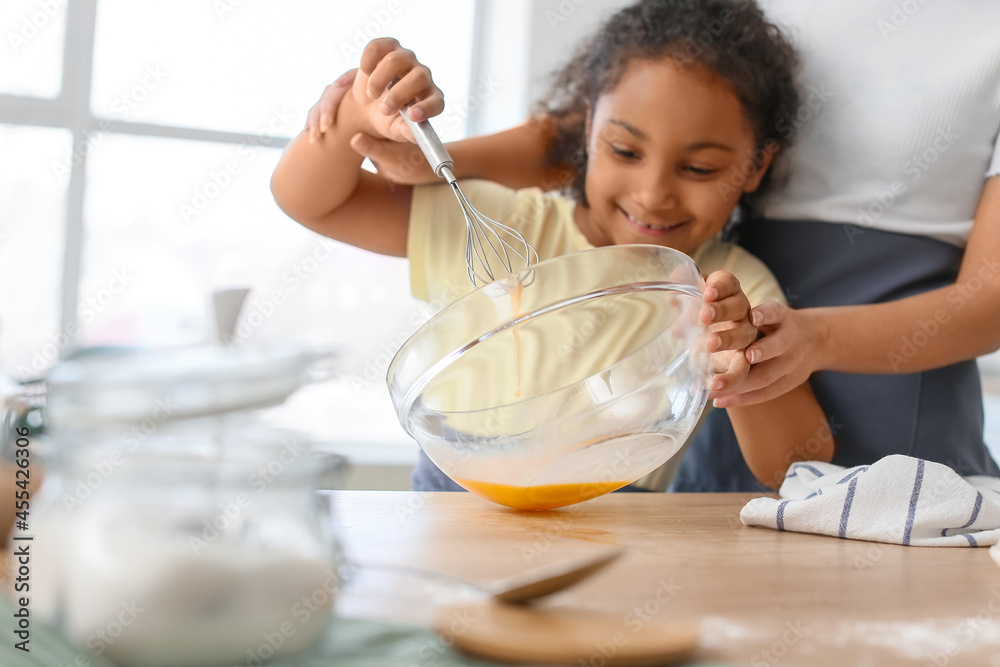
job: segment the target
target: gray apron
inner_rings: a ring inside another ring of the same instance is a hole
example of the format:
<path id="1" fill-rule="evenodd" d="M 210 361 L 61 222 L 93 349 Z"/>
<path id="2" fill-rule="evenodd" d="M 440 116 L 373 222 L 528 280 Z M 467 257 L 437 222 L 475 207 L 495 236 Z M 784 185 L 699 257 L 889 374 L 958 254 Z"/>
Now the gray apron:
<path id="1" fill-rule="evenodd" d="M 984 443 L 982 393 L 977 363 L 971 360 L 924 372 L 887 375 L 860 375 L 825 371 L 814 374 L 810 382 L 835 434 L 834 464 L 848 467 L 871 463 L 889 454 L 904 454 L 948 465 L 961 475 L 1000 475 Z M 956 279 L 964 250 L 934 239 L 825 222 L 753 219 L 742 226 L 740 244 L 763 261 L 774 273 L 794 308 L 870 304 L 890 301 L 952 284 Z M 744 462 L 725 410 L 712 410 L 685 454 L 670 491 L 763 491 Z M 921 330 L 919 319 L 913 323 L 910 345 L 927 341 L 918 332 L 933 331 L 933 325 Z M 920 354 L 915 345 L 907 351 Z M 933 320 L 933 313 L 921 320 Z"/>

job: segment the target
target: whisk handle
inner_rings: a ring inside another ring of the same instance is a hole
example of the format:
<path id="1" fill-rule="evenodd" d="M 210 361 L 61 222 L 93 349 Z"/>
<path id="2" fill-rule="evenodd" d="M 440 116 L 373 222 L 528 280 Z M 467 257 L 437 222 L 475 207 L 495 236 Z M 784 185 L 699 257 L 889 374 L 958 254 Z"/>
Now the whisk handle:
<path id="1" fill-rule="evenodd" d="M 408 106 L 400 110 L 401 115 L 412 133 L 417 143 L 437 176 L 446 179 L 450 183 L 454 182 L 455 178 L 452 174 L 454 167 L 454 162 L 433 128 L 428 121 L 414 122 L 407 116 Z"/>

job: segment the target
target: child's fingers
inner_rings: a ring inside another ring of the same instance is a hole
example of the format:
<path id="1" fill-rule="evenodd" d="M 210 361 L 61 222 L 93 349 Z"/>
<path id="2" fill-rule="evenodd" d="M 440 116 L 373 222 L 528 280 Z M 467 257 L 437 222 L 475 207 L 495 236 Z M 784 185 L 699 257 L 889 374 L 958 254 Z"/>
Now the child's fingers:
<path id="1" fill-rule="evenodd" d="M 390 53 L 402 47 L 396 39 L 387 37 L 375 39 L 371 41 L 366 45 L 361 57 L 360 70 L 366 74 L 372 74 L 378 64 Z M 383 89 L 391 79 L 388 79 L 383 83 L 382 88 Z M 377 94 L 372 97 L 379 97 Z"/>
<path id="2" fill-rule="evenodd" d="M 714 394 L 727 389 L 731 389 L 744 381 L 749 373 L 751 367 L 743 355 L 733 355 L 729 367 L 724 373 L 718 374 L 713 378 L 710 384 L 710 388 Z"/>
<path id="3" fill-rule="evenodd" d="M 712 273 L 705 279 L 706 283 L 706 288 L 704 292 L 704 300 L 708 303 L 720 300 L 741 293 L 739 281 L 733 274 L 727 271 L 720 270 Z"/>
<path id="4" fill-rule="evenodd" d="M 383 110 L 387 113 L 395 113 L 412 101 L 419 100 L 412 107 L 410 118 L 418 122 L 424 120 L 428 117 L 427 110 L 435 111 L 434 116 L 443 109 L 443 97 L 433 82 L 430 70 L 422 65 L 418 65 L 392 86 L 383 101 Z M 420 113 L 415 113 L 418 108 Z"/>
<path id="5" fill-rule="evenodd" d="M 724 322 L 748 321 L 750 306 L 746 297 L 741 291 L 738 296 L 730 296 L 718 301 L 705 304 L 700 311 L 700 319 L 703 324 L 708 325 Z"/>
<path id="6" fill-rule="evenodd" d="M 735 326 L 714 331 L 708 335 L 706 344 L 708 352 L 716 352 L 726 350 L 743 350 L 753 343 L 757 336 L 757 329 L 744 320 Z M 746 356 L 749 364 L 750 356 Z"/>
<path id="7" fill-rule="evenodd" d="M 746 377 L 738 385 L 725 383 L 720 389 L 711 391 L 710 399 L 725 398 L 737 395 L 765 390 L 769 387 L 782 381 L 787 376 L 779 362 L 772 360 L 756 365 L 750 365 Z"/>
<path id="8" fill-rule="evenodd" d="M 765 381 L 758 373 L 767 374 L 766 363 L 752 368 L 745 381 L 737 387 L 732 387 L 727 390 L 710 393 L 710 398 L 714 400 L 715 407 L 725 408 L 734 407 L 744 407 L 759 404 L 781 396 L 793 389 L 799 384 L 790 374 L 778 377 L 767 377 Z"/>
<path id="9" fill-rule="evenodd" d="M 374 100 L 380 98 L 392 86 L 398 85 L 397 80 L 402 80 L 416 68 L 423 67 L 417 60 L 413 52 L 403 48 L 399 48 L 384 56 L 370 75 L 367 86 L 367 92 L 370 99 Z"/>

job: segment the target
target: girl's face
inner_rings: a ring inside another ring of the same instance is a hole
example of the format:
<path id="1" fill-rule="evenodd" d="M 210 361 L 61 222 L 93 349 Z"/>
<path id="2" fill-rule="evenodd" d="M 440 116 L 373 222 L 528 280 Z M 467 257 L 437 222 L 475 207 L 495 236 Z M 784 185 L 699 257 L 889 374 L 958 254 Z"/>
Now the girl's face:
<path id="1" fill-rule="evenodd" d="M 655 60 L 632 59 L 616 87 L 598 98 L 588 125 L 588 163 L 585 188 L 590 208 L 579 212 L 577 220 L 586 237 L 595 245 L 643 243 L 665 246 L 689 253 L 719 232 L 728 220 L 742 193 L 756 189 L 772 157 L 755 151 L 754 133 L 743 115 L 741 104 L 728 84 L 703 66 L 681 67 L 669 57 Z"/>

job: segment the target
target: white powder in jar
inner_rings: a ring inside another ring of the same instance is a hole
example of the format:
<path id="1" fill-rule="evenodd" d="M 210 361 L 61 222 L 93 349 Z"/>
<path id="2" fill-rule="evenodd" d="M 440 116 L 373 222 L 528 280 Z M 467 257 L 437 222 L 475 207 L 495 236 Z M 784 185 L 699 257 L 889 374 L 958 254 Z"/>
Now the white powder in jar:
<path id="1" fill-rule="evenodd" d="M 213 541 L 192 546 L 190 525 L 185 529 L 179 512 L 144 512 L 93 498 L 77 516 L 67 517 L 59 511 L 38 528 L 36 544 L 49 547 L 39 563 L 38 579 L 48 578 L 50 590 L 40 591 L 40 604 L 50 622 L 55 621 L 68 640 L 130 667 L 209 667 L 256 664 L 272 656 L 298 652 L 318 642 L 327 626 L 339 579 L 330 553 L 305 522 L 284 520 L 272 536 L 263 534 L 279 517 L 234 523 Z"/>

